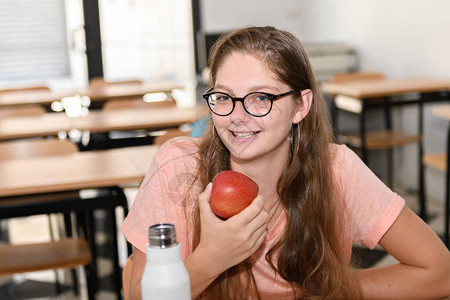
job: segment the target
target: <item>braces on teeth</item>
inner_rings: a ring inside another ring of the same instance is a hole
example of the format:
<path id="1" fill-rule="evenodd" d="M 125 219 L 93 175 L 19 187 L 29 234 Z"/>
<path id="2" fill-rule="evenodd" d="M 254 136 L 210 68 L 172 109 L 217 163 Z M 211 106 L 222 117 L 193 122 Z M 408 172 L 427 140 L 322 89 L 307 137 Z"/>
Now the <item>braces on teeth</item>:
<path id="1" fill-rule="evenodd" d="M 233 134 L 237 137 L 240 138 L 248 138 L 254 135 L 255 133 L 256 132 L 244 133 L 238 133 L 234 132 Z"/>

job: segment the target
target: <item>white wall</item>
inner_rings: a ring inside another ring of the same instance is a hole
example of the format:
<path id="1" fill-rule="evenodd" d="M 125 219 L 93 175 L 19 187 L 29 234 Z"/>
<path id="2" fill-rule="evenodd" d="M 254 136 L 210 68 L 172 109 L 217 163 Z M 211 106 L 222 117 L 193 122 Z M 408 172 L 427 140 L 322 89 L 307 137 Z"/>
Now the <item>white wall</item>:
<path id="1" fill-rule="evenodd" d="M 309 42 L 332 41 L 345 41 L 357 49 L 360 55 L 361 70 L 374 70 L 382 72 L 391 78 L 416 77 L 429 77 L 450 80 L 450 1 L 442 0 L 432 1 L 410 0 L 391 1 L 387 0 L 369 1 L 334 0 L 317 0 L 313 1 L 302 1 L 301 36 L 303 41 Z M 447 122 L 432 115 L 429 104 L 425 109 L 424 146 L 426 152 L 445 151 Z M 417 189 L 417 152 L 415 147 L 406 147 L 401 151 L 397 151 L 396 181 L 405 184 L 412 189 Z M 444 173 L 427 169 L 426 174 L 427 193 L 437 199 L 444 200 Z M 403 109 L 401 115 L 395 115 L 400 119 L 399 126 L 404 131 L 414 132 L 417 127 L 417 110 L 413 108 Z"/>
<path id="2" fill-rule="evenodd" d="M 289 30 L 298 36 L 304 43 L 327 42 L 344 42 L 356 48 L 360 56 L 360 69 L 364 71 L 380 71 L 390 78 L 417 77 L 430 77 L 450 80 L 450 1 L 446 0 L 427 1 L 419 0 L 371 0 L 320 0 L 308 1 L 286 0 L 272 1 L 204 0 L 201 5 L 203 26 L 208 33 L 249 25 L 272 25 Z M 395 168 L 396 182 L 406 185 L 417 191 L 417 148 L 409 146 L 397 152 L 397 164 Z M 424 137 L 425 151 L 445 151 L 447 122 L 433 116 L 429 106 L 425 110 L 425 132 Z M 427 193 L 441 201 L 444 197 L 444 173 L 427 169 Z M 407 108 L 397 115 L 399 129 L 413 132 L 417 127 L 417 109 Z"/>
<path id="3" fill-rule="evenodd" d="M 301 7 L 297 0 L 260 1 L 258 0 L 230 0 L 226 1 L 220 0 L 204 0 L 200 2 L 202 28 L 208 33 L 220 32 L 234 28 L 244 26 L 255 25 L 259 26 L 268 25 L 276 26 L 280 28 L 289 30 L 296 34 L 300 32 L 299 20 L 301 17 Z"/>
<path id="4" fill-rule="evenodd" d="M 337 0 L 317 0 L 313 1 L 301 1 L 302 10 L 300 36 L 305 41 L 344 41 L 348 42 L 357 48 L 361 55 L 361 68 L 368 70 L 380 70 L 390 77 L 425 76 L 450 79 L 450 1 L 446 0 L 427 1 L 415 0 L 403 0 L 391 1 L 387 0 L 367 1 Z"/>

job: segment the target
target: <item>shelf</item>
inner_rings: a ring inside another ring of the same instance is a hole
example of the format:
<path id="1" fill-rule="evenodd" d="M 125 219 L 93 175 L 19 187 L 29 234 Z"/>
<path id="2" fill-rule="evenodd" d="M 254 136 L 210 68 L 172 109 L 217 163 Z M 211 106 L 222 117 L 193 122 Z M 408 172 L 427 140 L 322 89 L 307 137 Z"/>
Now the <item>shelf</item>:
<path id="1" fill-rule="evenodd" d="M 444 153 L 435 153 L 431 154 L 428 154 L 424 155 L 422 161 L 425 165 L 442 171 L 446 171 L 447 167 L 447 155 Z"/>
<path id="2" fill-rule="evenodd" d="M 366 132 L 366 139 L 365 143 L 366 149 L 370 150 L 385 149 L 398 147 L 406 145 L 420 142 L 420 135 L 409 135 L 402 133 L 394 131 L 378 131 L 374 132 Z M 362 146 L 361 139 L 359 135 L 341 135 L 339 140 L 343 143 L 353 147 L 359 148 Z"/>

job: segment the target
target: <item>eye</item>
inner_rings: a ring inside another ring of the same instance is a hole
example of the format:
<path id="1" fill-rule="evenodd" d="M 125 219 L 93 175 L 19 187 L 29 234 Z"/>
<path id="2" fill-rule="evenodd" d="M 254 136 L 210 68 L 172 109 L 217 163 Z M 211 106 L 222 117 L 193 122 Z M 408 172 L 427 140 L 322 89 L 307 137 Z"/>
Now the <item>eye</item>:
<path id="1" fill-rule="evenodd" d="M 226 101 L 231 100 L 231 97 L 225 94 L 222 94 L 219 93 L 214 95 L 215 96 L 217 101 Z"/>
<path id="2" fill-rule="evenodd" d="M 260 102 L 262 102 L 269 101 L 270 99 L 268 95 L 264 94 L 255 94 L 254 97 L 254 99 Z"/>

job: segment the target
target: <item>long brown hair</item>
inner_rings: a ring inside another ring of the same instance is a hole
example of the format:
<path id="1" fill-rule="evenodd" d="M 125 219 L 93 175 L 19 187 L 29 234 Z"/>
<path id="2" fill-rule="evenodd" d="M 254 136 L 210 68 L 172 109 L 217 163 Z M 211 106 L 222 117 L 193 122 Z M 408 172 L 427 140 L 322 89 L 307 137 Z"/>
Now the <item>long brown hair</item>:
<path id="1" fill-rule="evenodd" d="M 358 283 L 352 273 L 342 247 L 343 214 L 344 208 L 339 196 L 339 189 L 333 179 L 330 145 L 334 140 L 325 104 L 305 52 L 299 40 L 291 33 L 270 27 L 249 27 L 234 31 L 221 37 L 213 46 L 209 62 L 211 86 L 215 83 L 215 77 L 218 69 L 229 55 L 236 52 L 250 54 L 260 58 L 280 80 L 296 90 L 312 89 L 314 97 L 309 113 L 301 124 L 292 126 L 291 133 L 293 146 L 291 150 L 291 156 L 277 184 L 278 193 L 287 221 L 283 235 L 267 254 L 266 259 L 277 274 L 293 286 L 302 290 L 304 299 L 334 299 L 338 298 L 353 299 L 360 298 Z M 201 295 L 205 299 L 238 299 L 259 298 L 250 262 L 246 260 L 222 273 Z M 229 153 L 217 134 L 213 134 L 211 121 L 200 146 L 199 179 L 204 188 L 218 172 L 231 169 Z M 199 207 L 194 210 L 194 230 L 192 244 L 194 249 L 198 246 L 200 235 Z M 277 261 L 274 261 L 274 253 L 277 253 Z"/>

